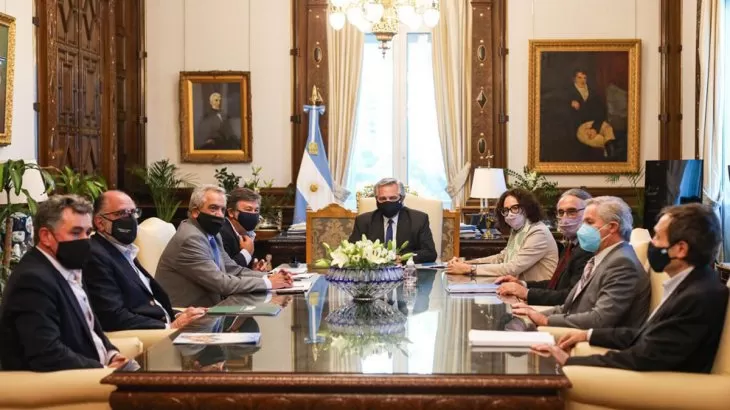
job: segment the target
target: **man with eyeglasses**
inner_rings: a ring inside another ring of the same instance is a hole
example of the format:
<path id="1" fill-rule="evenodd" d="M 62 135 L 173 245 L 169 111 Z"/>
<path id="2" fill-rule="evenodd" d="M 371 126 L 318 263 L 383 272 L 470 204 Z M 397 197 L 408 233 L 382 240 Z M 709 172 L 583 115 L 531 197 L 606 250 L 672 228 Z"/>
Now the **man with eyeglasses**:
<path id="1" fill-rule="evenodd" d="M 565 240 L 565 247 L 551 279 L 540 281 L 520 281 L 516 277 L 509 275 L 497 278 L 496 283 L 501 283 L 497 293 L 503 296 L 516 296 L 531 305 L 538 305 L 551 306 L 563 304 L 571 290 L 579 280 L 587 262 L 594 254 L 581 248 L 577 238 L 577 232 L 581 225 L 587 200 L 591 198 L 590 194 L 580 189 L 570 189 L 562 194 L 557 205 L 558 229 Z"/>
<path id="2" fill-rule="evenodd" d="M 138 329 L 180 328 L 205 314 L 205 308 L 189 308 L 182 312 L 173 311 L 168 295 L 157 282 L 139 263 L 136 258 L 139 248 L 133 243 L 137 235 L 137 219 L 142 215 L 131 198 L 123 192 L 114 190 L 103 193 L 95 201 L 93 223 L 97 233 L 91 237 L 91 252 L 83 268 L 83 280 L 88 290 L 90 301 L 104 331 L 112 331 Z"/>
<path id="3" fill-rule="evenodd" d="M 402 253 L 415 253 L 413 259 L 415 263 L 422 263 L 435 262 L 437 255 L 427 214 L 404 206 L 405 188 L 401 182 L 392 178 L 384 178 L 376 183 L 374 189 L 377 205 L 377 210 L 360 215 L 356 218 L 352 234 L 348 240 L 353 243 L 361 240 L 363 235 L 368 239 L 373 241 L 378 240 L 385 243 L 395 241 L 396 247 L 400 247 L 403 243 L 408 242 Z"/>

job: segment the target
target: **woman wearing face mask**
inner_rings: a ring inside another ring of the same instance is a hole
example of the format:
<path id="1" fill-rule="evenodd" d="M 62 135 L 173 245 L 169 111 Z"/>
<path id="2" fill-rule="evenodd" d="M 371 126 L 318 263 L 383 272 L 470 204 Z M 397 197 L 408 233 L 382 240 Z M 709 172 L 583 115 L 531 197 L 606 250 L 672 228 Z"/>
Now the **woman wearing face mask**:
<path id="1" fill-rule="evenodd" d="M 499 254 L 469 261 L 462 261 L 455 259 L 449 262 L 446 272 L 450 274 L 467 274 L 491 276 L 501 276 L 510 275 L 525 281 L 537 281 L 550 279 L 557 265 L 558 257 L 557 245 L 547 226 L 541 222 L 542 214 L 540 204 L 531 192 L 518 188 L 514 188 L 503 193 L 499 199 L 496 208 L 496 216 L 499 227 L 510 227 L 510 234 L 507 245 Z"/>

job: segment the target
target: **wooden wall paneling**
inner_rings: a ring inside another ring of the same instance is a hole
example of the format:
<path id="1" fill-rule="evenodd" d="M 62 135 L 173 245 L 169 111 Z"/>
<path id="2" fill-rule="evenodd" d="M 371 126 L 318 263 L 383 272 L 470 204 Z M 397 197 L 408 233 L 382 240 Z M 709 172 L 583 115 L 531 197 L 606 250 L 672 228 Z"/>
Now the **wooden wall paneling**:
<path id="1" fill-rule="evenodd" d="M 328 62 L 327 39 L 327 0 L 292 0 L 294 30 L 293 47 L 291 51 L 294 67 L 293 92 L 294 98 L 292 120 L 292 182 L 296 183 L 300 165 L 308 134 L 308 118 L 303 111 L 303 105 L 308 104 L 313 86 L 317 86 L 325 107 L 328 103 Z M 325 151 L 328 146 L 328 109 L 319 120 Z"/>
<path id="2" fill-rule="evenodd" d="M 505 168 L 507 164 L 506 122 L 508 118 L 506 111 L 506 57 L 507 53 L 505 32 L 506 26 L 506 0 L 471 0 L 472 11 L 471 90 L 471 139 L 470 143 L 471 161 L 474 167 L 490 165 L 494 167 Z"/>
<path id="3" fill-rule="evenodd" d="M 661 0 L 661 44 L 659 48 L 661 69 L 660 80 L 661 84 L 660 99 L 660 113 L 658 118 L 660 122 L 660 159 L 682 159 L 682 142 L 681 73 L 682 35 L 681 31 L 682 23 L 682 0 Z"/>

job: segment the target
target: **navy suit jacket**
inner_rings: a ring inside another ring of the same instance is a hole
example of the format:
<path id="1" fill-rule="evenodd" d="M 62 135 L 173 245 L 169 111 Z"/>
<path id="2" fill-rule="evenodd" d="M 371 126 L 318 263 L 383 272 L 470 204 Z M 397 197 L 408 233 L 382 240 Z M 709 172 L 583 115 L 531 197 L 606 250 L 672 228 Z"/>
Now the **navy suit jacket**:
<path id="1" fill-rule="evenodd" d="M 90 302 L 104 330 L 109 331 L 136 329 L 158 329 L 165 328 L 165 310 L 173 321 L 175 317 L 168 295 L 154 278 L 135 260 L 135 265 L 140 272 L 149 279 L 152 292 L 149 291 L 121 251 L 108 240 L 99 234 L 94 234 L 91 239 L 91 254 L 83 269 L 83 279 L 89 293 Z M 154 300 L 158 301 L 162 306 L 155 305 Z"/>
<path id="2" fill-rule="evenodd" d="M 620 350 L 600 355 L 569 358 L 566 364 L 609 367 L 641 371 L 667 371 L 701 373 L 709 373 L 712 368 L 724 323 L 728 299 L 728 288 L 722 284 L 716 272 L 709 267 L 701 267 L 694 270 L 687 276 L 647 322 L 640 328 L 593 329 L 590 341 L 591 345 Z"/>
<path id="3" fill-rule="evenodd" d="M 89 328 L 77 300 L 70 286 L 42 252 L 33 247 L 21 260 L 11 274 L 0 307 L 0 361 L 4 370 L 26 370 L 42 372 L 84 368 L 102 368 Z M 95 320 L 94 332 L 100 337 L 107 350 L 116 350 L 104 334 L 98 320 Z"/>

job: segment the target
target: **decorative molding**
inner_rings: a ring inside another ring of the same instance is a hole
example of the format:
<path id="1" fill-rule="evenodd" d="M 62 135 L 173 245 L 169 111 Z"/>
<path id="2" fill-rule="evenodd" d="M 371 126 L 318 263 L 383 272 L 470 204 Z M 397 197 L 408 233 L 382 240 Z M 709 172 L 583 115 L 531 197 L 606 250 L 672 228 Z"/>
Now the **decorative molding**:
<path id="1" fill-rule="evenodd" d="M 661 86 L 660 97 L 660 111 L 659 115 L 660 127 L 659 158 L 663 160 L 682 158 L 682 95 L 681 91 L 682 23 L 682 0 L 661 0 L 661 44 L 658 51 L 660 55 L 660 82 Z"/>

